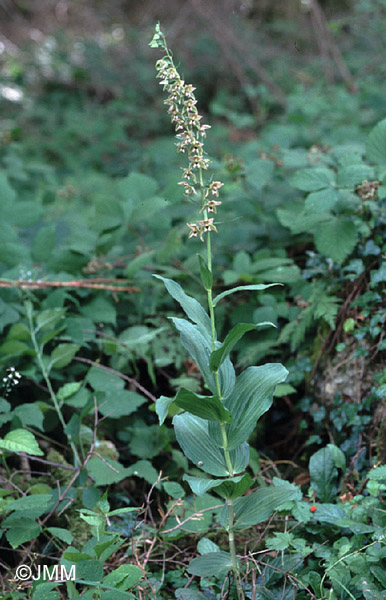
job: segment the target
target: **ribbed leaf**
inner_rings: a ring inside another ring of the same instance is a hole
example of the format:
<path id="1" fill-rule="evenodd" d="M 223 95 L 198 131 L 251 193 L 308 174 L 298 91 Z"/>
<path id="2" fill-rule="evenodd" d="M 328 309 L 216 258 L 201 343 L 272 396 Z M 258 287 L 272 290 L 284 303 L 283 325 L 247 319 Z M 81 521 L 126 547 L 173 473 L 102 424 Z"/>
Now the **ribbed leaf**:
<path id="1" fill-rule="evenodd" d="M 278 507 L 286 502 L 299 499 L 300 491 L 296 486 L 284 486 L 260 488 L 251 494 L 235 500 L 234 504 L 235 518 L 234 529 L 242 529 L 267 520 L 275 511 Z M 219 518 L 221 523 L 225 528 L 227 525 L 227 510 L 222 509 Z"/>
<path id="2" fill-rule="evenodd" d="M 229 290 L 224 291 L 215 297 L 212 303 L 213 307 L 215 307 L 219 301 L 225 297 L 238 291 L 254 291 L 252 290 L 259 291 L 264 290 L 275 285 L 282 285 L 279 283 L 273 283 L 269 284 L 254 284 L 242 286 L 238 286 Z"/>
<path id="3" fill-rule="evenodd" d="M 243 323 L 239 323 L 235 326 L 232 329 L 227 335 L 224 341 L 218 349 L 212 352 L 209 365 L 212 372 L 217 372 L 221 364 L 231 351 L 233 348 L 246 332 L 256 329 L 258 326 L 267 325 L 271 325 L 275 327 L 274 323 L 266 322 L 257 324 Z"/>
<path id="4" fill-rule="evenodd" d="M 213 283 L 213 277 L 212 273 L 208 268 L 205 262 L 202 257 L 198 254 L 198 258 L 200 267 L 200 271 L 201 279 L 205 289 L 208 290 L 212 289 Z"/>
<path id="5" fill-rule="evenodd" d="M 228 477 L 229 475 L 223 451 L 214 441 L 208 433 L 208 421 L 188 413 L 173 417 L 173 423 L 175 430 L 177 440 L 185 455 L 197 466 L 208 473 L 220 477 Z M 249 461 L 249 445 L 245 443 L 230 452 L 230 459 L 234 473 L 242 473 L 245 469 Z"/>
<path id="6" fill-rule="evenodd" d="M 233 423 L 226 426 L 228 449 L 237 448 L 242 442 L 246 441 L 254 429 L 257 421 L 263 414 L 269 410 L 273 400 L 273 395 L 276 385 L 285 381 L 288 371 L 279 363 L 269 363 L 258 367 L 249 367 L 238 377 L 232 395 L 224 401 L 225 406 L 231 413 L 233 417 Z M 219 426 L 212 422 L 209 426 L 209 434 L 219 446 L 222 446 L 222 438 Z"/>
<path id="7" fill-rule="evenodd" d="M 211 322 L 209 317 L 199 302 L 194 298 L 187 295 L 178 283 L 170 279 L 165 278 L 159 275 L 152 275 L 162 281 L 170 295 L 179 303 L 190 320 L 197 324 L 200 331 L 204 334 L 211 335 Z"/>
<path id="8" fill-rule="evenodd" d="M 183 480 L 188 482 L 194 494 L 202 496 L 212 488 L 220 496 L 227 499 L 230 498 L 232 499 L 237 498 L 247 491 L 253 482 L 252 478 L 247 474 L 236 476 L 236 477 L 224 479 L 216 479 L 216 480 L 190 476 L 188 475 L 184 475 Z"/>
<path id="9" fill-rule="evenodd" d="M 231 414 L 224 406 L 217 396 L 212 396 L 210 397 L 198 395 L 186 389 L 183 388 L 179 390 L 175 399 L 175 404 L 184 410 L 205 420 L 214 421 L 221 423 L 231 423 L 233 419 Z"/>
<path id="10" fill-rule="evenodd" d="M 209 368 L 209 361 L 212 350 L 210 337 L 202 334 L 196 325 L 194 325 L 184 319 L 172 318 L 173 322 L 180 333 L 182 344 L 186 349 L 199 367 L 206 384 L 213 394 L 217 393 L 215 381 L 214 377 Z M 224 399 L 232 392 L 235 382 L 235 375 L 234 368 L 228 356 L 219 369 L 219 380 L 221 393 Z M 218 347 L 219 342 L 215 342 Z"/>
<path id="11" fill-rule="evenodd" d="M 198 417 L 187 413 L 173 417 L 173 423 L 175 430 L 177 440 L 185 455 L 196 465 L 208 473 L 216 476 L 225 477 L 229 474 L 227 469 L 223 452 L 213 441 L 208 434 L 208 425 L 207 421 Z"/>
<path id="12" fill-rule="evenodd" d="M 232 569 L 232 559 L 230 554 L 226 552 L 221 551 L 217 552 L 211 552 L 195 558 L 190 562 L 187 569 L 188 573 L 202 577 L 209 577 L 214 575 L 219 576 L 222 572 L 226 572 Z"/>

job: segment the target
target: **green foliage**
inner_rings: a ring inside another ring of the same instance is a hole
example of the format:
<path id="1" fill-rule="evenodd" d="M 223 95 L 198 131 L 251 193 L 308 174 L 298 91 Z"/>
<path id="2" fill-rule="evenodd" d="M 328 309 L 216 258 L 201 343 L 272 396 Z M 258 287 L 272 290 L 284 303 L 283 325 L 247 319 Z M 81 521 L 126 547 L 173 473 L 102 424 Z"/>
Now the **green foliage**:
<path id="1" fill-rule="evenodd" d="M 288 106 L 281 111 L 265 85 L 251 83 L 242 90 L 228 65 L 217 80 L 214 67 L 224 59 L 214 40 L 194 29 L 180 37 L 193 59 L 183 58 L 187 79 L 197 82 L 200 105 L 208 109 L 213 127 L 204 146 L 221 181 L 221 214 L 198 216 L 210 225 L 215 270 L 209 265 L 198 235 L 188 241 L 183 232 L 202 206 L 200 180 L 194 183 L 196 194 L 182 194 L 177 184 L 182 163 L 172 146 L 148 52 L 135 29 L 125 30 L 123 43 L 109 31 L 104 39 L 74 39 L 66 31 L 31 43 L 28 51 L 3 49 L 4 76 L 0 91 L 0 362 L 3 372 L 0 393 L 1 562 L 10 566 L 4 592 L 6 600 L 72 598 L 115 600 L 126 598 L 201 600 L 227 597 L 344 599 L 383 598 L 385 586 L 384 507 L 386 449 L 384 339 L 386 152 L 384 67 L 372 61 L 383 53 L 384 3 L 363 1 L 329 23 L 359 86 L 355 95 L 338 83 L 325 86 L 310 40 L 288 60 L 294 37 L 293 21 L 267 23 L 257 35 L 270 71 L 286 92 Z M 14 578 L 15 566 L 26 549 L 55 565 L 77 566 L 77 581 L 63 584 L 40 580 L 20 591 Z M 203 187 L 216 210 L 218 183 L 210 175 Z M 21 91 L 21 101 L 13 102 L 4 95 L 7 87 Z M 245 99 L 255 98 L 261 109 L 256 119 Z M 132 45 L 136 48 L 128 61 L 119 56 Z M 233 534 L 236 557 L 226 548 Z M 298 474 L 303 489 L 288 484 Z M 153 45 L 159 47 L 162 36 L 158 28 Z M 199 556 L 190 561 L 194 540 Z M 215 309 L 215 323 L 204 307 Z M 197 231 L 207 241 L 205 226 Z M 227 510 L 233 504 L 233 523 Z"/>

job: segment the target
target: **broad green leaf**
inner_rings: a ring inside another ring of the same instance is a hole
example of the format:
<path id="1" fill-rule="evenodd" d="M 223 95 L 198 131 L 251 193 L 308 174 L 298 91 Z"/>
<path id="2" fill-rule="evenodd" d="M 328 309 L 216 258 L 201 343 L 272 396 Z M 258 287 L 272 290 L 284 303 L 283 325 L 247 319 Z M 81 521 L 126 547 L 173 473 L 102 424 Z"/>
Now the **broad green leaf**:
<path id="1" fill-rule="evenodd" d="M 146 398 L 138 393 L 128 390 L 123 389 L 121 390 L 110 390 L 105 392 L 101 402 L 98 402 L 98 409 L 102 414 L 115 419 L 130 415 L 137 410 L 137 408 L 146 402 Z"/>
<path id="2" fill-rule="evenodd" d="M 11 431 L 2 439 L 0 439 L 0 448 L 13 452 L 24 452 L 24 453 L 36 456 L 43 456 L 44 454 L 40 449 L 34 435 L 27 430 L 21 429 L 16 429 Z"/>
<path id="3" fill-rule="evenodd" d="M 15 511 L 24 512 L 28 512 L 30 511 L 34 513 L 34 518 L 40 516 L 49 510 L 55 503 L 54 499 L 52 494 L 33 494 L 31 495 L 22 497 L 12 501 L 8 504 L 6 508 L 7 512 Z"/>
<path id="4" fill-rule="evenodd" d="M 85 580 L 92 582 L 98 582 L 102 580 L 104 574 L 103 565 L 102 561 L 94 560 L 83 560 L 78 562 L 76 566 L 76 575 L 77 579 Z"/>
<path id="5" fill-rule="evenodd" d="M 226 552 L 220 551 L 218 552 L 210 552 L 195 558 L 190 562 L 187 569 L 188 573 L 202 577 L 219 576 L 223 573 L 232 569 L 232 559 L 230 554 Z"/>
<path id="6" fill-rule="evenodd" d="M 142 509 L 139 507 L 122 507 L 122 508 L 107 512 L 107 514 L 109 517 L 111 516 L 124 514 L 140 510 Z"/>
<path id="7" fill-rule="evenodd" d="M 318 498 L 323 502 L 329 502 L 335 498 L 337 491 L 336 483 L 337 473 L 335 458 L 333 450 L 328 446 L 319 450 L 311 456 L 309 463 L 309 469 L 311 480 L 311 484 Z"/>
<path id="8" fill-rule="evenodd" d="M 19 418 L 23 426 L 32 426 L 44 431 L 43 423 L 44 419 L 43 413 L 39 407 L 37 403 L 29 403 L 25 404 L 21 404 L 14 409 L 13 414 Z"/>
<path id="9" fill-rule="evenodd" d="M 197 545 L 197 549 L 200 554 L 202 555 L 206 554 L 210 552 L 218 552 L 220 549 L 218 545 L 208 538 L 204 537 L 199 540 L 199 541 Z"/>
<path id="10" fill-rule="evenodd" d="M 267 184 L 271 177 L 273 173 L 274 169 L 274 163 L 270 160 L 257 159 L 253 160 L 249 160 L 246 164 L 245 171 L 246 178 L 246 182 L 256 190 L 260 190 Z"/>
<path id="11" fill-rule="evenodd" d="M 211 322 L 208 315 L 198 301 L 194 298 L 187 295 L 179 284 L 171 279 L 167 279 L 159 275 L 152 275 L 163 282 L 170 295 L 179 303 L 190 320 L 196 324 L 203 335 L 211 335 Z"/>
<path id="12" fill-rule="evenodd" d="M 335 176 L 332 170 L 324 168 L 309 168 L 297 171 L 290 181 L 291 186 L 303 191 L 310 192 L 317 191 L 329 187 L 334 184 Z"/>
<path id="13" fill-rule="evenodd" d="M 158 416 L 159 419 L 159 423 L 161 426 L 164 422 L 168 414 L 168 411 L 170 406 L 173 402 L 175 397 L 171 398 L 164 396 L 160 396 L 156 401 L 156 412 Z"/>
<path id="14" fill-rule="evenodd" d="M 186 349 L 199 367 L 206 384 L 213 394 L 217 394 L 215 379 L 209 368 L 209 362 L 212 351 L 211 341 L 209 337 L 202 335 L 198 327 L 183 319 L 175 318 L 171 319 L 180 333 L 182 344 Z M 234 369 L 229 357 L 226 357 L 218 372 L 221 393 L 223 398 L 229 397 L 234 387 L 235 381 L 235 374 Z M 219 347 L 219 341 L 215 343 Z"/>
<path id="15" fill-rule="evenodd" d="M 368 165 L 360 164 L 355 165 L 349 165 L 339 169 L 337 175 L 337 185 L 340 187 L 353 187 L 361 183 L 365 180 L 372 180 L 374 177 L 374 169 Z"/>
<path id="16" fill-rule="evenodd" d="M 55 225 L 49 225 L 41 228 L 37 233 L 33 241 L 32 250 L 32 256 L 35 261 L 40 262 L 47 262 L 48 259 L 55 246 Z"/>
<path id="17" fill-rule="evenodd" d="M 81 380 L 80 382 L 72 382 L 65 384 L 61 387 L 60 387 L 58 391 L 57 396 L 59 400 L 65 400 L 69 398 L 75 394 L 77 392 L 78 392 L 82 385 L 82 384 Z"/>
<path id="18" fill-rule="evenodd" d="M 358 230 L 350 217 L 344 217 L 340 216 L 331 218 L 330 220 L 319 224 L 318 228 L 315 231 L 315 243 L 318 250 L 321 254 L 332 259 L 341 265 L 354 249 L 358 239 Z"/>
<path id="19" fill-rule="evenodd" d="M 38 537 L 42 530 L 41 526 L 37 524 L 34 520 L 20 518 L 18 526 L 14 526 L 6 532 L 5 536 L 7 540 L 14 549 L 27 542 Z"/>
<path id="20" fill-rule="evenodd" d="M 146 481 L 151 485 L 152 485 L 157 481 L 159 474 L 149 460 L 142 459 L 132 464 L 127 468 L 126 472 L 127 476 L 134 476 L 142 478 Z"/>
<path id="21" fill-rule="evenodd" d="M 183 498 L 185 495 L 185 491 L 182 486 L 178 483 L 173 481 L 167 481 L 163 483 L 163 487 L 166 493 L 174 499 Z"/>
<path id="22" fill-rule="evenodd" d="M 178 600 L 206 600 L 207 597 L 205 596 L 200 592 L 194 589 L 188 588 L 179 588 L 175 590 L 175 599 Z"/>
<path id="23" fill-rule="evenodd" d="M 215 297 L 212 303 L 214 308 L 220 300 L 229 295 L 239 291 L 259 291 L 264 290 L 275 285 L 282 285 L 279 283 L 272 283 L 268 284 L 255 284 L 242 286 L 238 286 L 229 290 L 223 292 Z"/>
<path id="24" fill-rule="evenodd" d="M 368 473 L 368 478 L 371 480 L 382 480 L 386 479 L 386 465 L 382 465 L 371 469 Z"/>
<path id="25" fill-rule="evenodd" d="M 54 308 L 50 309 L 47 309 L 38 313 L 36 317 L 36 331 L 52 329 L 62 320 L 66 312 L 66 309 L 60 308 Z"/>
<path id="26" fill-rule="evenodd" d="M 231 413 L 226 409 L 218 397 L 214 396 L 209 397 L 198 395 L 186 389 L 182 388 L 178 392 L 175 399 L 175 404 L 184 410 L 205 420 L 214 421 L 221 423 L 231 423 L 233 419 Z"/>
<path id="27" fill-rule="evenodd" d="M 208 473 L 217 476 L 227 476 L 228 473 L 223 452 L 214 442 L 208 434 L 208 421 L 187 413 L 173 417 L 173 423 L 177 440 L 185 455 L 197 466 Z"/>
<path id="28" fill-rule="evenodd" d="M 135 586 L 143 578 L 143 574 L 140 568 L 135 565 L 129 564 L 123 564 L 118 567 L 111 572 L 103 578 L 103 583 L 109 585 L 116 587 L 120 590 L 127 590 Z"/>
<path id="29" fill-rule="evenodd" d="M 218 349 L 212 352 L 209 365 L 212 372 L 217 372 L 219 368 L 223 361 L 237 343 L 243 336 L 247 332 L 256 329 L 257 325 L 253 324 L 245 323 L 237 323 L 227 335 L 224 341 Z"/>
<path id="30" fill-rule="evenodd" d="M 55 537 L 68 544 L 71 544 L 73 540 L 73 534 L 69 531 L 66 529 L 61 528 L 57 527 L 48 527 L 47 530 L 52 535 Z"/>
<path id="31" fill-rule="evenodd" d="M 103 461 L 98 457 L 92 457 L 87 464 L 86 468 L 91 478 L 94 479 L 96 486 L 103 486 L 118 482 L 127 477 L 127 469 L 118 462 L 106 457 Z"/>
<path id="32" fill-rule="evenodd" d="M 83 315 L 90 318 L 95 323 L 110 323 L 114 325 L 116 324 L 116 310 L 112 303 L 112 302 L 101 296 L 98 296 L 86 304 L 81 306 L 80 310 Z"/>
<path id="33" fill-rule="evenodd" d="M 274 391 L 277 384 L 284 382 L 289 372 L 279 363 L 269 363 L 258 367 L 250 367 L 243 372 L 237 379 L 233 392 L 229 398 L 225 399 L 224 403 L 226 407 L 231 413 L 233 417 L 233 423 L 226 426 L 228 445 L 228 450 L 236 448 L 245 441 L 246 441 L 254 429 L 257 421 L 264 413 L 268 411 L 272 404 Z M 210 423 L 209 428 L 209 433 L 219 445 L 222 445 L 222 439 L 219 429 L 219 425 Z"/>
<path id="34" fill-rule="evenodd" d="M 198 253 L 198 257 L 200 269 L 201 279 L 205 289 L 207 290 L 211 290 L 213 285 L 213 277 L 212 273 L 208 268 L 205 262 L 202 257 Z"/>
<path id="35" fill-rule="evenodd" d="M 369 160 L 377 164 L 384 165 L 386 164 L 386 119 L 384 119 L 377 124 L 376 124 L 370 133 L 367 139 L 366 148 L 367 152 L 367 156 Z"/>
<path id="36" fill-rule="evenodd" d="M 310 193 L 307 197 L 305 201 L 305 208 L 306 212 L 314 214 L 319 213 L 328 213 L 333 208 L 337 201 L 339 197 L 338 191 L 332 188 L 328 188 Z"/>
<path id="37" fill-rule="evenodd" d="M 58 345 L 52 352 L 50 356 L 50 368 L 60 369 L 69 364 L 81 346 L 77 344 L 68 343 L 64 343 Z"/>
<path id="38" fill-rule="evenodd" d="M 283 503 L 293 500 L 299 499 L 299 489 L 293 486 L 293 488 L 268 486 L 270 487 L 260 488 L 251 494 L 239 498 L 234 501 L 235 520 L 234 529 L 243 529 L 267 520 Z M 226 526 L 227 520 L 227 511 L 222 510 L 220 514 L 220 521 L 223 526 Z"/>
<path id="39" fill-rule="evenodd" d="M 203 496 L 208 490 L 212 489 L 220 496 L 227 499 L 231 498 L 232 499 L 239 497 L 247 491 L 253 482 L 252 478 L 247 474 L 236 476 L 236 477 L 220 480 L 216 480 L 190 476 L 188 475 L 184 475 L 183 480 L 188 482 L 193 492 L 194 493 L 199 496 Z"/>

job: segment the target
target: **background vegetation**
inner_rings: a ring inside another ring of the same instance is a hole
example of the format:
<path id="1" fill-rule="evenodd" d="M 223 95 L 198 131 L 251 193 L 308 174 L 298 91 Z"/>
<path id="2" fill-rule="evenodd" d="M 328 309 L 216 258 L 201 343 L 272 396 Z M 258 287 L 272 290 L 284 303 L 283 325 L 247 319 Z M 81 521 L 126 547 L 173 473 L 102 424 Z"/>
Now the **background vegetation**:
<path id="1" fill-rule="evenodd" d="M 4 599 L 121 598 L 200 600 L 235 598 L 232 579 L 225 573 L 199 580 L 185 571 L 197 548 L 202 555 L 225 543 L 216 524 L 219 500 L 212 492 L 196 498 L 181 477 L 197 473 L 177 445 L 169 417 L 160 427 L 153 404 L 160 395 L 173 396 L 181 385 L 200 394 L 203 382 L 168 319 L 179 308 L 152 273 L 179 281 L 187 292 L 205 303 L 197 258 L 202 242 L 187 239 L 186 228 L 196 210 L 184 198 L 178 183 L 183 160 L 177 153 L 154 68 L 155 56 L 148 44 L 159 19 L 186 80 L 195 86 L 200 112 L 211 125 L 206 148 L 213 160 L 215 177 L 223 181 L 221 234 L 213 240 L 218 293 L 238 284 L 283 283 L 262 293 L 236 294 L 218 307 L 218 336 L 238 322 L 272 321 L 276 326 L 247 334 L 231 355 L 237 370 L 269 361 L 281 361 L 290 372 L 287 381 L 276 388 L 274 404 L 252 435 L 250 473 L 259 487 L 284 479 L 299 486 L 299 499 L 282 506 L 271 519 L 238 533 L 237 550 L 247 566 L 245 595 L 253 599 L 319 598 L 375 600 L 386 598 L 385 560 L 386 406 L 385 334 L 386 62 L 386 3 L 382 0 L 343 2 L 241 0 L 137 2 L 3 0 L 0 4 L 0 56 L 2 75 L 0 86 L 0 362 L 2 373 L 0 408 L 1 488 L 0 593 Z M 76 565 L 81 584 L 15 580 L 19 565 Z"/>

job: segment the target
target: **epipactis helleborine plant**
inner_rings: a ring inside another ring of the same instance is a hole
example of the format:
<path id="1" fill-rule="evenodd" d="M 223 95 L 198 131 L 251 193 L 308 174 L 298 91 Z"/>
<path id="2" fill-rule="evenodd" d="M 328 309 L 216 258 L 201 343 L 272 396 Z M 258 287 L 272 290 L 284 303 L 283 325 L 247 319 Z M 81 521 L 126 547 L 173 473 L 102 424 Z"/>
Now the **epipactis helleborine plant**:
<path id="1" fill-rule="evenodd" d="M 229 356 L 232 349 L 246 332 L 254 330 L 259 326 L 275 326 L 271 323 L 239 323 L 231 329 L 221 344 L 216 337 L 215 306 L 225 297 L 240 290 L 263 290 L 276 284 L 256 284 L 237 287 L 223 292 L 213 298 L 213 286 L 211 234 L 218 231 L 213 219 L 220 205 L 219 192 L 224 183 L 208 178 L 204 181 L 210 162 L 204 153 L 204 140 L 209 126 L 201 123 L 202 118 L 198 113 L 194 94 L 195 88 L 182 79 L 175 65 L 165 37 L 158 23 L 150 47 L 162 49 L 164 56 L 156 62 L 157 75 L 169 97 L 165 101 L 178 139 L 177 150 L 188 157 L 188 167 L 184 169 L 181 182 L 186 196 L 198 203 L 203 218 L 194 223 L 187 223 L 190 238 L 195 237 L 206 243 L 206 260 L 198 256 L 202 283 L 207 293 L 209 314 L 196 299 L 186 294 L 180 285 L 174 281 L 155 274 L 164 284 L 170 295 L 180 304 L 188 319 L 173 317 L 172 321 L 180 334 L 181 342 L 199 368 L 206 388 L 211 392 L 208 396 L 196 394 L 185 388 L 180 388 L 174 399 L 162 396 L 156 401 L 156 410 L 161 425 L 166 420 L 171 404 L 183 410 L 172 419 L 177 440 L 187 458 L 203 471 L 202 477 L 185 474 L 184 479 L 195 494 L 201 496 L 212 491 L 226 501 L 218 516 L 219 521 L 228 533 L 229 552 L 221 551 L 217 545 L 210 541 L 210 550 L 193 559 L 188 566 L 188 573 L 202 577 L 223 577 L 233 571 L 234 591 L 238 600 L 245 600 L 246 576 L 236 552 L 235 532 L 266 520 L 283 504 L 301 499 L 301 493 L 297 486 L 276 478 L 273 485 L 260 488 L 244 496 L 254 482 L 246 471 L 249 461 L 249 446 L 247 441 L 258 420 L 272 405 L 274 391 L 277 385 L 285 381 L 288 373 L 282 364 L 274 363 L 250 367 L 237 376 Z"/>

